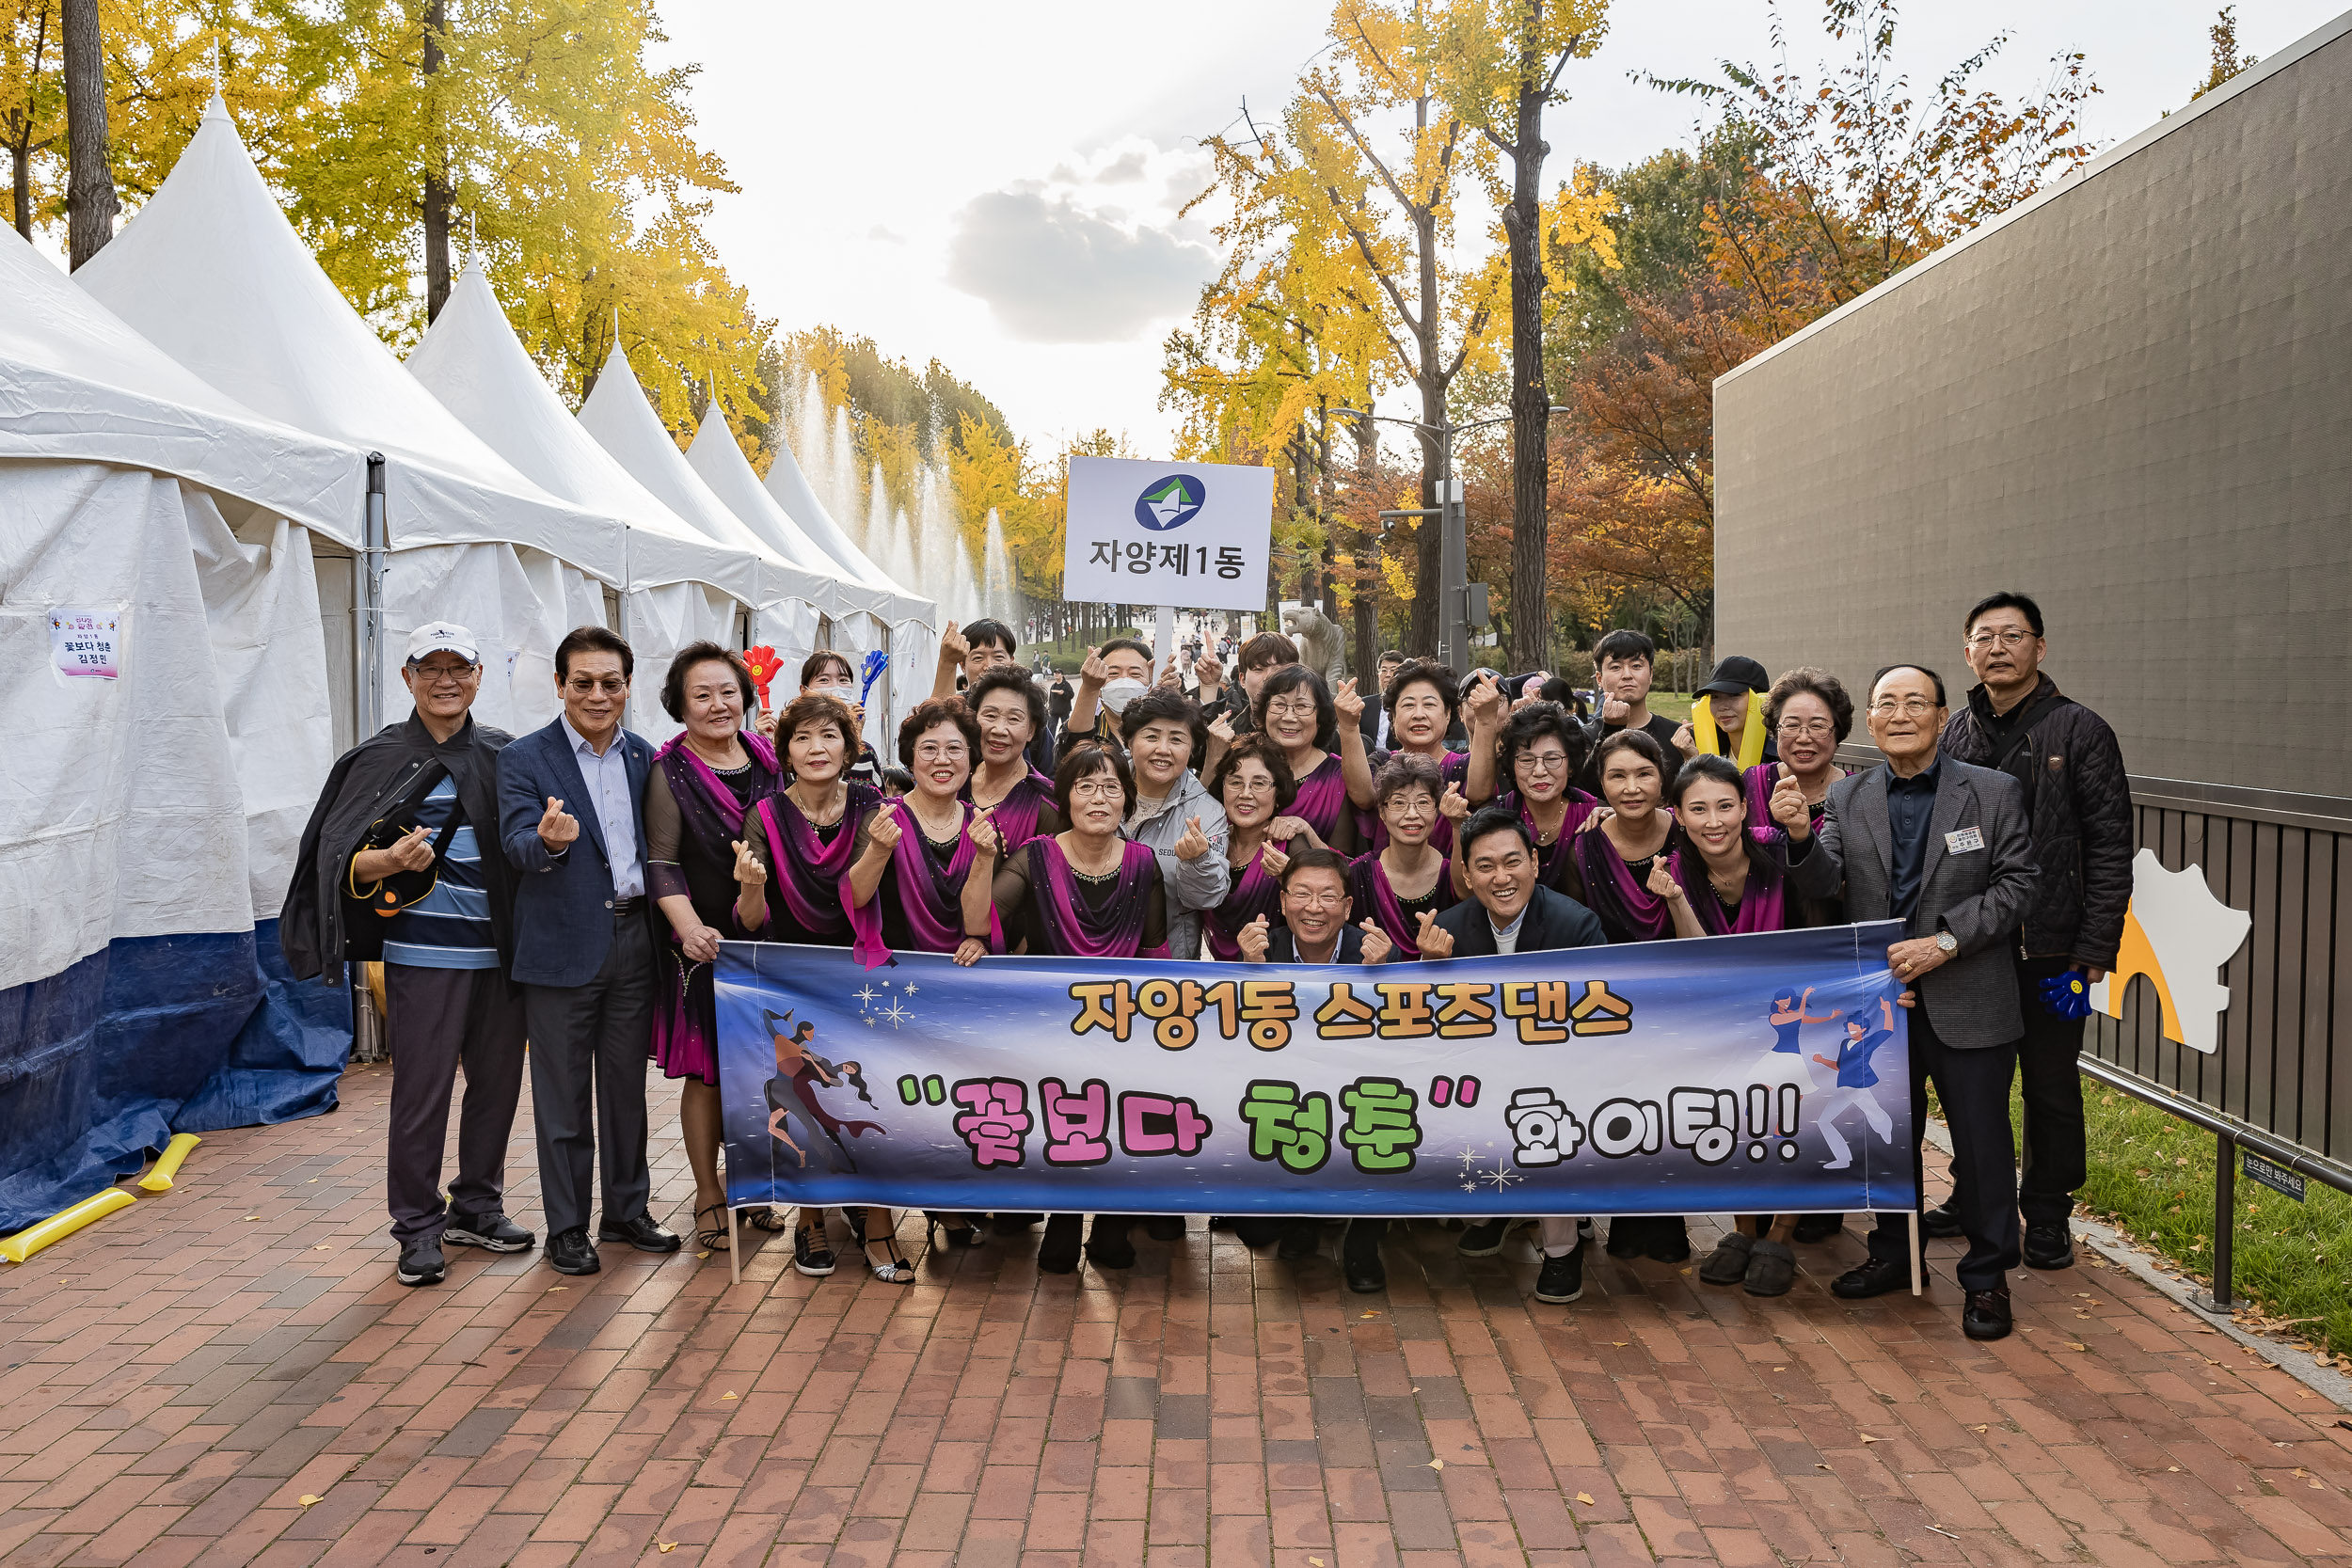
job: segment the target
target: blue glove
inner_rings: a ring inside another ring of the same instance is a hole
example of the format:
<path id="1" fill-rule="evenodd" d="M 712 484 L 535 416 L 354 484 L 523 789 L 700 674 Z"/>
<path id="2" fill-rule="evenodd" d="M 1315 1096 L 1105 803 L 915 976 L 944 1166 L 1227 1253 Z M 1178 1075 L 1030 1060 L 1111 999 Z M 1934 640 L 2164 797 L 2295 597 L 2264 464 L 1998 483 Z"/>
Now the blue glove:
<path id="1" fill-rule="evenodd" d="M 2087 1018 L 2090 1011 L 2089 978 L 2081 970 L 2069 970 L 2043 979 L 2041 985 L 2042 1003 L 2051 1014 L 2063 1020 L 2077 1021 Z"/>

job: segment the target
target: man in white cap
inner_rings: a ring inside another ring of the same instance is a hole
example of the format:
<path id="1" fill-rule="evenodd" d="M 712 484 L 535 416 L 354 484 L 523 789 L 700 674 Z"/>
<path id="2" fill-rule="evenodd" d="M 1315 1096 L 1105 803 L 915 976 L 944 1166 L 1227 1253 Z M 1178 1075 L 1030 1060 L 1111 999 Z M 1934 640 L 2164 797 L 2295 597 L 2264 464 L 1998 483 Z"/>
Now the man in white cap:
<path id="1" fill-rule="evenodd" d="M 497 757 L 512 737 L 469 717 L 484 670 L 476 640 L 463 626 L 435 621 L 411 632 L 401 674 L 416 705 L 411 716 L 368 738 L 337 761 L 303 836 L 294 879 L 281 915 L 280 939 L 294 976 L 341 983 L 347 960 L 385 962 L 389 1045 L 394 1067 L 388 1143 L 387 1193 L 401 1284 L 421 1287 L 443 1278 L 445 1242 L 505 1252 L 527 1250 L 534 1239 L 503 1214 L 504 1164 L 525 1066 L 524 992 L 510 978 L 516 876 L 497 848 Z M 456 1179 L 443 1200 L 440 1170 L 455 1076 L 461 1062 L 465 1075 Z"/>

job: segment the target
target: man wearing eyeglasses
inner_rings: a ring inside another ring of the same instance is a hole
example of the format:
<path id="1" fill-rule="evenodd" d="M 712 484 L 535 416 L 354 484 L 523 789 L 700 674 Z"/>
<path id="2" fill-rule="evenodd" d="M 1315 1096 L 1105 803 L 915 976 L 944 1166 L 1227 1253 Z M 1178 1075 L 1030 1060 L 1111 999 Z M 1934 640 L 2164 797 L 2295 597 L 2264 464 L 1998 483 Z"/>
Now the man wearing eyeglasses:
<path id="1" fill-rule="evenodd" d="M 512 743 L 501 756 L 499 784 L 500 830 L 506 857 L 520 875 L 513 976 L 525 990 L 536 1133 L 551 1265 L 564 1275 L 596 1274 L 601 1265 L 587 1230 L 594 1182 L 600 1166 L 603 1204 L 597 1237 L 658 1254 L 677 1250 L 680 1240 L 651 1218 L 645 1086 L 654 990 L 653 946 L 647 913 L 643 797 L 653 758 L 649 743 L 621 726 L 634 664 L 628 642 L 600 626 L 582 626 L 568 632 L 555 649 L 555 677 L 564 710 L 550 724 Z"/>
<path id="2" fill-rule="evenodd" d="M 1796 778 L 1782 778 L 1771 799 L 1772 816 L 1790 839 L 1790 881 L 1814 898 L 1842 895 L 1849 921 L 1901 920 L 1909 934 L 1887 950 L 1888 968 L 1907 1009 L 1915 1183 L 1923 1180 L 1918 1137 L 1926 1123 L 1926 1085 L 1933 1079 L 1952 1134 L 1956 1213 L 1969 1244 L 1956 1273 L 1966 1296 L 1962 1326 L 1970 1338 L 1995 1340 L 2010 1333 L 2011 1310 L 2006 1276 L 2020 1259 L 2013 1142 L 2007 1107 L 2023 1024 L 2015 975 L 2014 935 L 2036 880 L 2024 795 L 2013 778 L 1938 752 L 1947 709 L 1942 677 L 1922 666 L 1898 665 L 1882 670 L 1872 683 L 1867 722 L 1885 763 L 1832 784 L 1818 833 Z M 1883 1212 L 1868 1239 L 1869 1259 L 1832 1282 L 1833 1293 L 1848 1300 L 1878 1295 L 1908 1285 L 1912 1263 L 1910 1216 Z"/>
<path id="3" fill-rule="evenodd" d="M 1979 682 L 1944 735 L 1947 754 L 2016 778 L 2027 800 L 2032 848 L 2042 874 L 2020 927 L 2018 974 L 2026 1032 L 2019 1054 L 2025 1156 L 2019 1196 L 2024 1224 L 2023 1260 L 2036 1269 L 2064 1269 L 2075 1260 L 2069 1224 L 2074 1191 L 2087 1177 L 2086 1128 L 2077 1060 L 2083 1038 L 2082 1014 L 2054 1011 L 2045 990 L 2063 996 L 2073 974 L 2086 986 L 2104 978 L 2115 962 L 2132 891 L 2135 839 L 2129 784 L 2119 744 L 2110 727 L 2089 708 L 2063 696 L 2041 666 L 2046 652 L 2042 610 L 2026 594 L 1998 592 L 1975 605 L 1964 621 L 1963 655 Z M 1927 1215 L 1931 1234 L 1957 1234 L 1950 1204 Z"/>
<path id="4" fill-rule="evenodd" d="M 345 961 L 384 961 L 393 1078 L 389 1118 L 386 1187 L 400 1284 L 427 1287 L 445 1277 L 444 1242 L 507 1253 L 530 1248 L 534 1238 L 503 1214 L 505 1154 L 519 1097 L 525 1053 L 523 996 L 504 970 L 514 951 L 515 879 L 501 854 L 483 854 L 478 842 L 496 829 L 498 760 L 511 736 L 470 719 L 484 669 L 475 637 L 461 626 L 433 621 L 411 631 L 400 674 L 415 702 L 411 716 L 363 740 L 336 763 L 300 843 L 295 875 L 280 917 L 280 942 L 294 977 L 342 979 Z M 452 1095 L 461 1061 L 467 1084 L 460 1114 L 457 1174 L 445 1203 L 440 1181 Z"/>

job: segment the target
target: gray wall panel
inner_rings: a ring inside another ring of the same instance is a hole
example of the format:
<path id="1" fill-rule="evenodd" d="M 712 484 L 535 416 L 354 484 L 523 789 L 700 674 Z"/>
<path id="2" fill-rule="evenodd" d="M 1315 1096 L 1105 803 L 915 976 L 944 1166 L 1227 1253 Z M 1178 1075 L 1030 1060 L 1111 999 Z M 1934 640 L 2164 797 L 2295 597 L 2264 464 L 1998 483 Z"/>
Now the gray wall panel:
<path id="1" fill-rule="evenodd" d="M 1875 667 L 1899 657 L 1925 660 L 1964 690 L 1958 617 L 1982 593 L 2011 586 L 2036 594 L 2051 619 L 2051 673 L 2116 725 L 2133 774 L 2334 797 L 2352 796 L 2352 38 L 2312 47 L 1921 266 L 1722 380 L 1716 395 L 1718 652 L 1756 656 L 1772 670 L 1823 663 L 1859 689 Z"/>

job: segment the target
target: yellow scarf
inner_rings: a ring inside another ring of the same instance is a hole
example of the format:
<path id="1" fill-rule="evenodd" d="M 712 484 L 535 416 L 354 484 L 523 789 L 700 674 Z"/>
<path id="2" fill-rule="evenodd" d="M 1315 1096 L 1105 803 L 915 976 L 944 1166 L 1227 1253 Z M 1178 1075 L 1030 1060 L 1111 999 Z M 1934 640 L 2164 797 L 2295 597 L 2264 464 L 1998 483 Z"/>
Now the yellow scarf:
<path id="1" fill-rule="evenodd" d="M 1761 762 L 1766 737 L 1763 700 L 1753 691 L 1745 693 L 1746 717 L 1737 752 L 1736 762 L 1742 771 Z M 1719 753 L 1719 738 L 1709 698 L 1703 695 L 1693 701 L 1692 723 L 1700 752 Z"/>

